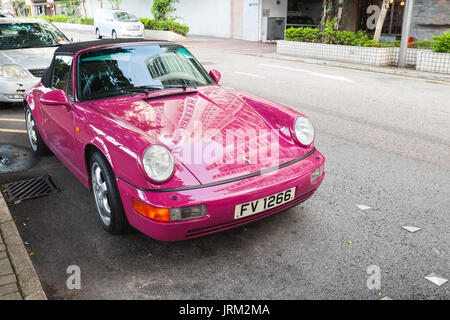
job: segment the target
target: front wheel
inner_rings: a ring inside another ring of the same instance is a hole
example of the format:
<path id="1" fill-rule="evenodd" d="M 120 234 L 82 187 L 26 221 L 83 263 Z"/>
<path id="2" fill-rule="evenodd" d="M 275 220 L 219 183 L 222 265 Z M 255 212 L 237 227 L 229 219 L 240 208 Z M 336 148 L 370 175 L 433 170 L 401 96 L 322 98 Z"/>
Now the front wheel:
<path id="1" fill-rule="evenodd" d="M 102 35 L 101 37 L 100 32 L 98 28 L 96 28 L 95 35 L 96 35 L 96 39 L 102 39 Z"/>
<path id="2" fill-rule="evenodd" d="M 31 109 L 28 106 L 26 109 L 25 116 L 27 133 L 29 140 L 30 145 L 33 153 L 40 156 L 49 154 L 50 151 L 45 143 L 42 138 L 37 128 Z"/>
<path id="3" fill-rule="evenodd" d="M 129 231 L 129 226 L 115 179 L 113 171 L 105 157 L 99 152 L 94 152 L 90 159 L 90 172 L 92 191 L 93 191 L 97 212 L 104 228 L 108 232 L 112 234 L 122 234 Z"/>

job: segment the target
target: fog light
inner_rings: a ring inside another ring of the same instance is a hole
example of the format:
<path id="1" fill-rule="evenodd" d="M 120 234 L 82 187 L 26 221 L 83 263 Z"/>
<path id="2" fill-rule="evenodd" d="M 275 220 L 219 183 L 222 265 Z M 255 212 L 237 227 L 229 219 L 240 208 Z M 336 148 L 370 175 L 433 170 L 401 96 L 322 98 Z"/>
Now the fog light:
<path id="1" fill-rule="evenodd" d="M 205 205 L 200 205 L 196 206 L 179 208 L 171 208 L 170 211 L 170 221 L 180 221 L 201 218 L 205 216 L 207 211 Z"/>
<path id="2" fill-rule="evenodd" d="M 132 199 L 133 205 L 134 210 L 138 213 L 145 217 L 155 221 L 162 222 L 170 222 L 170 214 L 169 209 L 165 208 L 159 208 L 150 206 L 139 201 L 135 199 Z"/>
<path id="3" fill-rule="evenodd" d="M 324 171 L 324 165 L 321 166 L 313 171 L 311 175 L 311 182 L 315 181 L 317 179 L 322 176 L 322 175 Z"/>

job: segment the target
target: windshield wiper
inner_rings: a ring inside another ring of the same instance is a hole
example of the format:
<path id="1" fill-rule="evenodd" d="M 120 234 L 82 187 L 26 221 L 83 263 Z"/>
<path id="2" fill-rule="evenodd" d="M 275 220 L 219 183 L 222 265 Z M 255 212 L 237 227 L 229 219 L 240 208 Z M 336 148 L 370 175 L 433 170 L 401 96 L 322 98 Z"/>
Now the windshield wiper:
<path id="1" fill-rule="evenodd" d="M 131 86 L 129 87 L 125 87 L 118 89 L 120 90 L 128 92 L 134 93 L 138 92 L 139 94 L 140 92 L 147 93 L 154 91 L 162 90 L 162 87 L 143 86 L 139 86 L 135 87 Z"/>
<path id="2" fill-rule="evenodd" d="M 139 92 L 149 92 L 153 91 L 160 90 L 175 88 L 180 88 L 186 90 L 191 86 L 186 85 L 166 85 L 160 84 L 162 85 L 145 85 L 141 86 L 125 87 L 121 89 Z M 195 90 L 196 88 L 197 87 L 193 86 L 192 86 Z"/>

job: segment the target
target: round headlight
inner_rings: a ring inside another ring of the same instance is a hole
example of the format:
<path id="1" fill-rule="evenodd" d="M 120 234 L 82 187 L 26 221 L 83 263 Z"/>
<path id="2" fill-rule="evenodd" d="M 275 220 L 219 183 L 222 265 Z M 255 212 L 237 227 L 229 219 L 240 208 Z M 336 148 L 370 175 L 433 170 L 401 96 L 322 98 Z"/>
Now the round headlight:
<path id="1" fill-rule="evenodd" d="M 305 146 L 308 146 L 312 144 L 314 140 L 314 128 L 310 120 L 304 117 L 299 117 L 295 120 L 294 127 L 294 131 L 296 139 L 299 143 Z"/>
<path id="2" fill-rule="evenodd" d="M 172 156 L 169 150 L 164 147 L 160 145 L 152 145 L 144 152 L 143 159 L 143 166 L 145 171 L 149 178 L 156 182 L 162 182 L 170 178 L 174 170 L 174 161 Z"/>
<path id="3" fill-rule="evenodd" d="M 6 78 L 10 78 L 21 79 L 32 78 L 32 76 L 25 70 L 19 65 L 15 64 L 6 64 L 8 65 L 4 65 L 0 66 L 0 76 L 2 76 Z"/>

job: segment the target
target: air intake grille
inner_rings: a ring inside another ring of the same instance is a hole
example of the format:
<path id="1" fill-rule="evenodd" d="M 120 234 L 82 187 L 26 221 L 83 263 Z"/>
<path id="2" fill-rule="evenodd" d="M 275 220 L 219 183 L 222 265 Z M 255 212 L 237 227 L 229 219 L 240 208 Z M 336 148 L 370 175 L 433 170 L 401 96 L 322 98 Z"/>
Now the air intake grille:
<path id="1" fill-rule="evenodd" d="M 202 228 L 187 231 L 186 238 L 196 237 L 212 233 L 246 224 L 248 223 L 273 214 L 279 212 L 286 210 L 300 203 L 305 201 L 314 194 L 315 190 L 313 190 L 297 198 L 292 201 L 280 206 L 264 212 L 241 219 L 218 225 Z"/>
<path id="2" fill-rule="evenodd" d="M 50 176 L 46 175 L 41 177 L 15 182 L 7 184 L 1 186 L 3 191 L 4 196 L 7 203 L 13 203 L 19 200 L 25 200 L 43 196 L 55 193 L 59 191 L 55 184 L 52 180 Z"/>
<path id="3" fill-rule="evenodd" d="M 41 78 L 43 73 L 45 69 L 43 68 L 41 69 L 29 69 L 29 72 L 35 77 Z"/>

